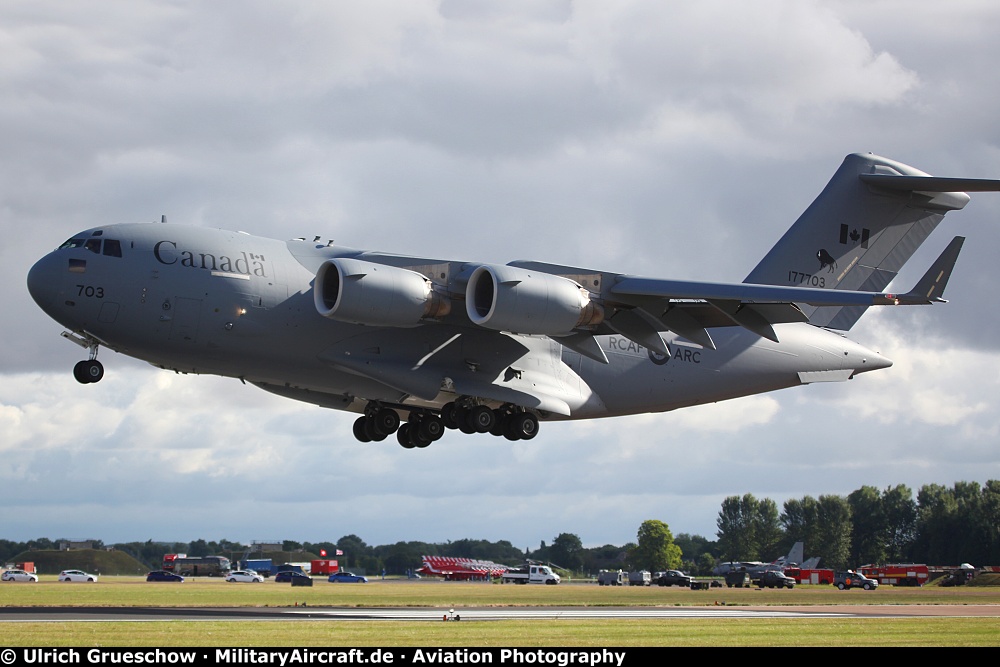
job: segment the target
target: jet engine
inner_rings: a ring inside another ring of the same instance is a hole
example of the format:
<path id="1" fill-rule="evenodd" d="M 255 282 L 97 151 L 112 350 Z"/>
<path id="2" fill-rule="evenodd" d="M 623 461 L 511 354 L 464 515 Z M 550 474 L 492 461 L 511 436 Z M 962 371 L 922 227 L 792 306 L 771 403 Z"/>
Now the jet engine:
<path id="1" fill-rule="evenodd" d="M 508 266 L 481 265 L 475 270 L 468 282 L 466 292 L 466 307 L 468 316 L 473 323 L 487 328 L 526 334 L 553 335 L 565 335 L 577 328 L 599 324 L 604 318 L 603 307 L 590 300 L 590 293 L 575 282 L 559 276 Z"/>
<path id="2" fill-rule="evenodd" d="M 402 268 L 347 258 L 338 258 L 325 261 L 317 272 L 313 288 L 315 307 L 322 316 L 344 322 L 373 326 L 398 327 L 417 326 L 422 319 L 442 317 L 450 310 L 450 301 L 433 290 L 431 282 L 422 274 Z"/>

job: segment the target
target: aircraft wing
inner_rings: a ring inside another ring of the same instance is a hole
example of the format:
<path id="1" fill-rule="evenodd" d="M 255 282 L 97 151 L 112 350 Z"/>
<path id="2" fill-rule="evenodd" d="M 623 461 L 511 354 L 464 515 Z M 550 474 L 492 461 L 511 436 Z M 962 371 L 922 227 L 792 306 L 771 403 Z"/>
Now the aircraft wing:
<path id="1" fill-rule="evenodd" d="M 944 301 L 941 297 L 955 264 L 965 237 L 955 237 L 913 289 L 902 294 L 739 283 L 722 283 L 658 279 L 598 272 L 585 269 L 534 262 L 513 262 L 513 266 L 563 276 L 588 285 L 603 285 L 600 296 L 606 310 L 606 318 L 599 328 L 615 332 L 651 349 L 669 354 L 658 332 L 667 330 L 710 349 L 716 349 L 708 330 L 715 327 L 740 326 L 774 342 L 779 341 L 772 325 L 783 323 L 809 321 L 799 305 L 828 306 L 922 305 Z M 603 362 L 603 355 L 588 349 L 581 336 L 557 338 L 563 344 Z"/>

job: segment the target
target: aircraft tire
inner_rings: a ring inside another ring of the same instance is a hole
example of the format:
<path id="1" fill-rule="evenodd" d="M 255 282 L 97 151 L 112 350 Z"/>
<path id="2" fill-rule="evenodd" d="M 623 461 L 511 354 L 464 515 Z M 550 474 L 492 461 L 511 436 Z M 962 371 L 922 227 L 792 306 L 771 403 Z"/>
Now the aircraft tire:
<path id="1" fill-rule="evenodd" d="M 96 360 L 79 361 L 74 367 L 73 373 L 76 380 L 82 384 L 99 382 L 104 377 L 104 369 L 102 364 Z"/>
<path id="2" fill-rule="evenodd" d="M 471 422 L 470 416 L 471 412 L 464 408 L 457 408 L 454 412 L 454 417 L 459 430 L 463 433 L 471 435 L 477 432 Z"/>
<path id="3" fill-rule="evenodd" d="M 456 406 L 454 402 L 449 402 L 441 407 L 440 416 L 444 427 L 451 430 L 457 430 L 459 426 L 456 417 Z"/>
<path id="4" fill-rule="evenodd" d="M 506 412 L 501 409 L 496 409 L 494 412 L 494 423 L 488 432 L 492 435 L 497 436 L 503 436 L 508 416 Z"/>
<path id="5" fill-rule="evenodd" d="M 408 423 L 400 426 L 396 433 L 398 443 L 403 447 L 407 449 L 411 449 L 415 447 L 414 443 L 410 439 L 409 429 L 411 425 Z"/>
<path id="6" fill-rule="evenodd" d="M 425 437 L 430 442 L 438 440 L 443 436 L 445 427 L 442 421 L 439 417 L 433 415 L 429 415 L 421 420 L 418 429 L 420 434 Z"/>
<path id="7" fill-rule="evenodd" d="M 382 432 L 377 429 L 373 419 L 365 418 L 364 421 L 364 430 L 367 437 L 374 442 L 380 442 L 386 439 L 388 434 Z"/>
<path id="8" fill-rule="evenodd" d="M 474 407 L 470 412 L 468 419 L 470 426 L 478 433 L 488 433 L 492 428 L 495 422 L 495 418 L 494 411 L 486 406 L 479 405 Z"/>
<path id="9" fill-rule="evenodd" d="M 366 421 L 366 417 L 361 416 L 354 422 L 353 429 L 354 435 L 359 442 L 370 442 L 371 438 L 367 434 L 365 426 Z"/>
<path id="10" fill-rule="evenodd" d="M 514 428 L 520 439 L 529 440 L 533 438 L 537 435 L 539 426 L 538 420 L 533 413 L 527 412 L 523 412 L 512 417 Z"/>
<path id="11" fill-rule="evenodd" d="M 400 421 L 398 413 L 394 410 L 387 408 L 383 408 L 378 410 L 372 419 L 373 427 L 378 433 L 383 434 L 387 436 L 397 431 L 399 427 Z"/>

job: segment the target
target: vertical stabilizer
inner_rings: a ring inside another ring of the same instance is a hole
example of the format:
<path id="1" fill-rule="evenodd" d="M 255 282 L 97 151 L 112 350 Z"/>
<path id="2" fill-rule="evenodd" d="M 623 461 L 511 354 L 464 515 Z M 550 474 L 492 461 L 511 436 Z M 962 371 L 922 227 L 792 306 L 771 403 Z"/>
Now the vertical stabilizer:
<path id="1" fill-rule="evenodd" d="M 962 209 L 970 199 L 965 192 L 942 190 L 946 186 L 955 187 L 961 179 L 937 179 L 909 166 L 871 154 L 853 154 L 848 156 L 823 191 L 746 278 L 745 283 L 881 292 L 939 223 L 947 211 Z M 867 308 L 863 306 L 838 306 L 814 307 L 802 304 L 801 308 L 813 324 L 843 330 L 851 329 Z"/>

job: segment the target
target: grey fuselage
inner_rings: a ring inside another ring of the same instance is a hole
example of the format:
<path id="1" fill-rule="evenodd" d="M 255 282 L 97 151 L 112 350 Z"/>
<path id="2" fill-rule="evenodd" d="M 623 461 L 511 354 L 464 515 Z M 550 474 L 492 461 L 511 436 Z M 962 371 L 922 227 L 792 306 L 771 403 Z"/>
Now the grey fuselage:
<path id="1" fill-rule="evenodd" d="M 775 390 L 816 381 L 841 381 L 861 372 L 891 366 L 889 360 L 839 334 L 804 323 L 776 324 L 778 343 L 736 326 L 713 329 L 714 351 L 665 333 L 669 359 L 617 334 L 596 337 L 609 363 L 603 364 L 561 345 L 555 338 L 499 332 L 476 326 L 459 306 L 437 320 L 397 327 L 361 326 L 321 316 L 313 299 L 313 281 L 322 263 L 334 257 L 355 257 L 419 271 L 458 301 L 463 298 L 455 288 L 476 264 L 371 253 L 305 240 L 280 241 L 234 232 L 171 224 L 139 223 L 104 226 L 83 232 L 33 265 L 28 277 L 30 294 L 43 310 L 66 328 L 112 349 L 164 369 L 239 378 L 280 395 L 338 409 L 361 411 L 369 401 L 434 409 L 462 394 L 496 405 L 509 402 L 534 411 L 543 419 L 580 419 L 663 411 Z"/>

